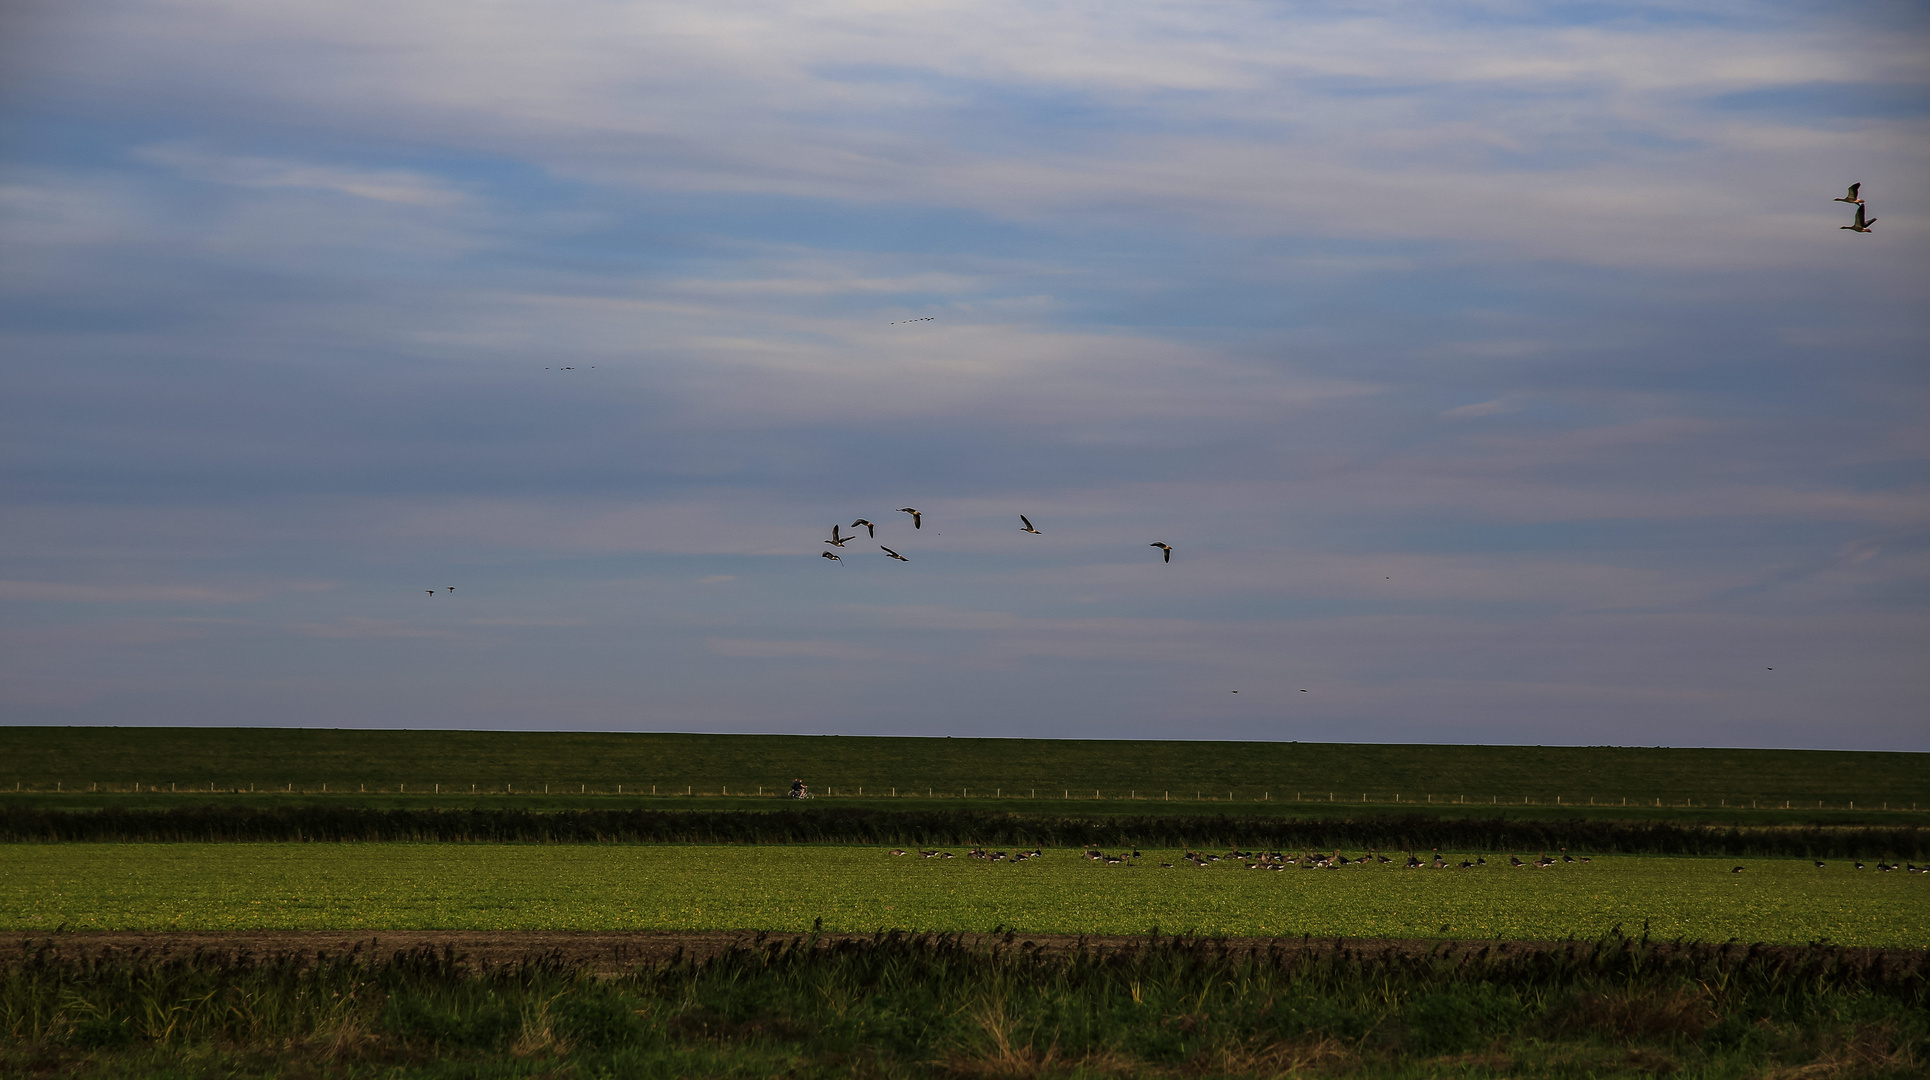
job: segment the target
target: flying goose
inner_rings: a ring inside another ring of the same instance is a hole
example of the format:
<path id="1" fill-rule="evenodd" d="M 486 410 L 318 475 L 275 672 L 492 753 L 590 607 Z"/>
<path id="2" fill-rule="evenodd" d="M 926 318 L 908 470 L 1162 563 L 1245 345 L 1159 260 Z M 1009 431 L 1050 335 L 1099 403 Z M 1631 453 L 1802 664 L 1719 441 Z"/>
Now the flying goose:
<path id="1" fill-rule="evenodd" d="M 827 559 L 834 561 L 841 561 L 841 557 L 835 553 L 829 552 L 821 552 L 821 557 Z"/>
<path id="2" fill-rule="evenodd" d="M 1861 206 L 1864 202 L 1859 196 L 1860 182 L 1849 185 L 1846 196 L 1837 198 L 1831 201 L 1836 201 L 1854 204 Z"/>
<path id="3" fill-rule="evenodd" d="M 921 512 L 913 508 L 907 507 L 905 508 L 900 508 L 898 512 L 904 512 L 910 514 L 914 523 L 914 529 L 922 529 L 922 517 Z"/>
<path id="4" fill-rule="evenodd" d="M 1041 534 L 1041 532 L 1034 527 L 1026 515 L 1021 514 L 1020 517 L 1023 524 L 1022 531 L 1034 534 Z"/>
<path id="5" fill-rule="evenodd" d="M 1148 545 L 1163 550 L 1163 562 L 1170 563 L 1173 549 L 1169 545 L 1162 542 L 1155 542 Z"/>
<path id="6" fill-rule="evenodd" d="M 840 536 L 840 526 L 834 523 L 832 535 L 831 539 L 824 542 L 832 546 L 841 548 L 847 543 L 855 538 L 855 534 L 846 536 Z"/>
<path id="7" fill-rule="evenodd" d="M 908 559 L 890 548 L 880 545 L 881 549 L 890 557 L 898 561 L 908 562 Z"/>
<path id="8" fill-rule="evenodd" d="M 870 538 L 875 538 L 875 524 L 867 519 L 859 518 L 851 524 L 852 529 L 861 526 L 867 528 L 868 534 Z"/>
<path id="9" fill-rule="evenodd" d="M 1856 217 L 1853 224 L 1839 227 L 1840 229 L 1854 231 L 1861 233 L 1867 233 L 1871 231 L 1870 226 L 1874 224 L 1877 219 L 1871 218 L 1866 218 L 1866 208 L 1862 203 L 1858 203 L 1856 209 Z"/>
<path id="10" fill-rule="evenodd" d="M 425 591 L 432 597 L 436 595 L 436 590 L 430 589 Z"/>

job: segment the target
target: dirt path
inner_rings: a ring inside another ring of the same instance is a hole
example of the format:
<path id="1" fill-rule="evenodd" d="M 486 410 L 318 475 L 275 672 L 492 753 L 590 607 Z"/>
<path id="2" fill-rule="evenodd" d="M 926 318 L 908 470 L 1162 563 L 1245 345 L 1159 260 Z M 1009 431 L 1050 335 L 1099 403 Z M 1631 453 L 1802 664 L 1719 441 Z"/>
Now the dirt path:
<path id="1" fill-rule="evenodd" d="M 600 974 L 617 974 L 637 964 L 661 963 L 679 955 L 701 959 L 757 943 L 756 933 L 723 931 L 703 932 L 639 931 L 624 932 L 464 931 L 264 931 L 218 932 L 68 932 L 20 937 L 18 950 L 0 951 L 0 964 L 16 961 L 27 952 L 48 945 L 67 956 L 93 956 L 107 950 L 139 950 L 176 956 L 198 951 L 253 955 L 339 953 L 360 950 L 385 955 L 426 946 L 440 951 L 448 947 L 475 963 L 501 963 L 549 955 L 589 965 Z M 1273 948 L 1327 955 L 1340 948 L 1364 958 L 1391 954 L 1421 955 L 1441 948 L 1459 954 L 1488 949 L 1516 956 L 1566 948 L 1572 943 L 1524 941 L 1464 942 L 1370 938 L 1227 938 L 1224 944 L 1240 950 Z M 1146 945 L 1145 936 L 1002 935 L 964 934 L 961 941 L 982 948 L 1001 943 L 1058 953 L 1078 948 L 1110 950 Z M 1843 949 L 1845 956 L 1900 965 L 1930 972 L 1930 950 Z M 870 935 L 823 934 L 820 943 L 871 941 Z M 1773 946 L 1772 952 L 1802 952 L 1802 946 Z M 796 936 L 772 935 L 765 942 L 788 942 Z"/>

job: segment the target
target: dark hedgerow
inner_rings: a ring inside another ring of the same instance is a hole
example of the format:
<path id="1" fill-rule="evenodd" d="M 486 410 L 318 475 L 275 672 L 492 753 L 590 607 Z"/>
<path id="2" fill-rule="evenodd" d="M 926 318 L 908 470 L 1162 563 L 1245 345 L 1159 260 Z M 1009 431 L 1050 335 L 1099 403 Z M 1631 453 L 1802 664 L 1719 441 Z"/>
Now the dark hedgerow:
<path id="1" fill-rule="evenodd" d="M 775 844 L 822 843 L 1076 847 L 1084 845 L 1219 848 L 1538 851 L 1570 850 L 1606 853 L 1811 858 L 1926 858 L 1926 830 L 1914 826 L 1846 828 L 1815 826 L 1740 828 L 1676 823 L 1583 819 L 1546 821 L 1401 815 L 1301 819 L 1226 815 L 1114 817 L 947 810 L 792 807 L 768 811 L 622 810 L 376 809 L 321 805 L 262 807 L 208 805 L 163 809 L 56 810 L 0 806 L 0 842 L 265 842 L 672 843 Z"/>
<path id="2" fill-rule="evenodd" d="M 1930 951 L 1875 953 L 1838 949 L 1660 943 L 1618 936 L 1527 951 L 1445 944 L 1423 954 L 1366 954 L 1287 943 L 1248 949 L 1215 940 L 1149 938 L 1131 947 L 1050 952 L 1006 935 L 1002 944 L 970 945 L 958 937 L 882 934 L 870 939 L 762 941 L 706 959 L 672 959 L 604 979 L 554 958 L 476 966 L 445 950 L 262 957 L 105 952 L 86 957 L 30 945 L 0 967 L 0 1074 L 32 1069 L 72 1076 L 188 1075 L 283 1075 L 502 1076 L 847 1075 L 1439 1075 L 1426 1061 L 1460 1075 L 1752 1075 L 1915 1076 L 1930 1060 Z"/>

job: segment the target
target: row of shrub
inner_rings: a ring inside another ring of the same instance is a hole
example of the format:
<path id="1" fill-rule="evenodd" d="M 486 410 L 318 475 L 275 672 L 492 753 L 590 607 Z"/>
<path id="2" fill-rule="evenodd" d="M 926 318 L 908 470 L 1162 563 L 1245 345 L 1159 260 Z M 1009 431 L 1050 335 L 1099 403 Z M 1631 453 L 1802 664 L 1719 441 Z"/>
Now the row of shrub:
<path id="1" fill-rule="evenodd" d="M 1480 1053 L 1500 1071 L 1539 1075 L 1649 1074 L 1687 1068 L 1697 1075 L 1762 1075 L 1858 1055 L 1859 1075 L 1909 1075 L 1930 1060 L 1930 954 L 1652 943 L 1620 936 L 1523 953 L 1469 945 L 1407 955 L 1272 946 L 1248 951 L 1214 940 L 1152 938 L 1133 948 L 1052 953 L 1025 942 L 970 946 L 956 937 L 888 935 L 829 943 L 814 936 L 740 947 L 708 959 L 673 958 L 603 979 L 557 956 L 475 967 L 451 950 L 306 956 L 73 954 L 31 945 L 0 968 L 0 1067 L 12 1048 L 68 1075 L 111 1074 L 131 1057 L 201 1049 L 200 1076 L 223 1049 L 248 1053 L 256 1076 L 267 1054 L 316 1061 L 522 1060 L 542 1075 L 1108 1075 L 1362 1073 L 1427 1055 Z M 606 1063 L 579 1073 L 557 1060 Z M 1628 1069 L 1635 1049 L 1647 1065 Z"/>
<path id="2" fill-rule="evenodd" d="M 1307 819 L 1233 816 L 1082 816 L 988 812 L 965 809 L 909 810 L 795 806 L 766 811 L 635 810 L 382 809 L 321 805 L 264 807 L 206 805 L 160 809 L 65 810 L 0 806 L 0 842 L 269 842 L 670 843 L 773 844 L 826 843 L 1045 847 L 1120 846 L 1215 848 L 1527 851 L 1816 858 L 1925 858 L 1926 830 L 1916 827 L 1745 827 L 1584 819 L 1539 821 L 1510 818 L 1447 818 L 1431 815 Z"/>

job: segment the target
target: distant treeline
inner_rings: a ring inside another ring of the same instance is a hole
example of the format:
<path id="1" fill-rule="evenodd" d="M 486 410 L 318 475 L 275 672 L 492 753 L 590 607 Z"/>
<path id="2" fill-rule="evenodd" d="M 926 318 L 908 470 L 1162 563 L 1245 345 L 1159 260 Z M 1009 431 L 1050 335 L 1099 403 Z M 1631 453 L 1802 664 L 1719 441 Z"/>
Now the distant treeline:
<path id="1" fill-rule="evenodd" d="M 506 809 L 383 809 L 309 805 L 285 807 L 212 806 L 82 811 L 0 807 L 0 842 L 291 842 L 624 843 L 779 844 L 840 843 L 927 846 L 1231 848 L 1456 851 L 1556 851 L 1647 854 L 1822 858 L 1924 858 L 1929 845 L 1923 828 L 1735 827 L 1592 820 L 1532 820 L 1415 815 L 1301 819 L 1223 815 L 1122 817 L 1015 814 L 958 809 L 913 811 L 795 806 L 770 811 L 592 810 L 537 812 Z"/>

